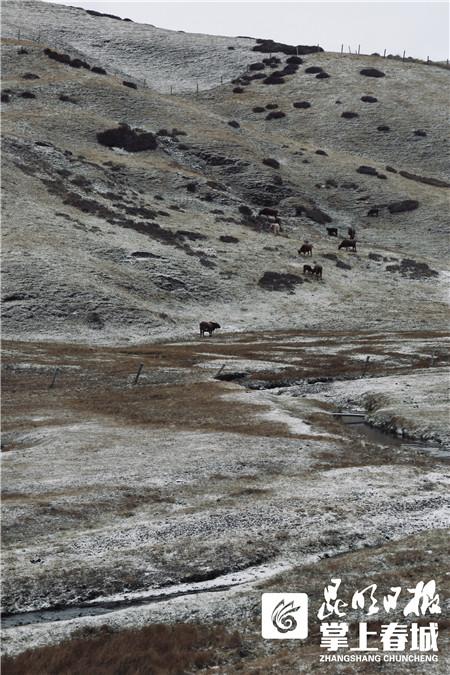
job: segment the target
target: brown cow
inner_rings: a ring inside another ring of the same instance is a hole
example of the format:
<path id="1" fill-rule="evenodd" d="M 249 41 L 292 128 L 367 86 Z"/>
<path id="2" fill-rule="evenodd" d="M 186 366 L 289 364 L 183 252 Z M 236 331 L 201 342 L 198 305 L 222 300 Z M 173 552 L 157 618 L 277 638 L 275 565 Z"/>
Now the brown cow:
<path id="1" fill-rule="evenodd" d="M 355 253 L 356 251 L 356 240 L 354 239 L 345 239 L 339 244 L 338 249 L 352 249 Z"/>
<path id="2" fill-rule="evenodd" d="M 317 278 L 322 279 L 322 273 L 323 269 L 321 265 L 317 264 L 315 264 L 313 269 L 312 270 L 312 274 L 316 276 Z"/>
<path id="3" fill-rule="evenodd" d="M 200 335 L 203 337 L 205 333 L 209 333 L 210 337 L 216 329 L 221 328 L 221 327 L 218 323 L 214 322 L 209 322 L 204 321 L 200 322 Z"/>
<path id="4" fill-rule="evenodd" d="M 298 254 L 301 255 L 308 255 L 312 256 L 312 251 L 313 247 L 312 244 L 304 243 L 298 250 Z"/>

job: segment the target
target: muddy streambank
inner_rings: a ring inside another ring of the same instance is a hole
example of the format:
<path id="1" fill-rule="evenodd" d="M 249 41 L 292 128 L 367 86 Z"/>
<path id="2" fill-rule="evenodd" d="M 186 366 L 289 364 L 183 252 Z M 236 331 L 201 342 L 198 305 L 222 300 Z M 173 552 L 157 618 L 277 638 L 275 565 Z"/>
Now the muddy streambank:
<path id="1" fill-rule="evenodd" d="M 85 627 L 111 625 L 116 630 L 153 621 L 223 621 L 230 625 L 243 620 L 260 596 L 261 584 L 282 584 L 291 574 L 344 556 L 396 545 L 403 538 L 448 527 L 448 464 L 443 453 L 447 431 L 443 403 L 446 393 L 446 341 L 442 334 L 390 335 L 256 333 L 209 340 L 115 349 L 13 342 L 5 346 L 4 389 L 9 395 L 4 411 L 3 496 L 4 564 L 4 651 L 13 654 L 37 644 L 52 644 Z M 368 417 L 396 415 L 402 429 L 442 440 L 436 457 L 427 446 L 385 435 L 369 436 L 360 425 L 345 425 L 333 412 L 369 411 Z M 245 373 L 245 378 L 215 380 L 219 374 Z M 55 366 L 61 369 L 55 387 L 48 388 Z M 369 353 L 372 372 L 361 373 Z M 138 384 L 133 383 L 141 362 L 143 366 Z"/>

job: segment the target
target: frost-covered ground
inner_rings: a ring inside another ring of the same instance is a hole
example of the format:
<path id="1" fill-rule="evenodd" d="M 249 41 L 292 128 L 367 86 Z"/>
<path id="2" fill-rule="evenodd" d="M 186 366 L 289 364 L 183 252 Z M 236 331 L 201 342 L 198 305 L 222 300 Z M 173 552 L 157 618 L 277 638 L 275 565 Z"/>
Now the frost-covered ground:
<path id="1" fill-rule="evenodd" d="M 4 650 L 14 654 L 32 645 L 55 643 L 85 626 L 137 627 L 149 621 L 244 621 L 259 595 L 258 584 L 282 573 L 275 583 L 282 586 L 284 577 L 342 553 L 354 553 L 369 547 L 378 549 L 448 527 L 448 419 L 438 404 L 447 395 L 446 340 L 442 334 L 392 334 L 385 339 L 377 334 L 285 334 L 279 333 L 196 340 L 190 343 L 158 344 L 122 349 L 22 343 L 6 343 L 5 386 L 12 396 L 5 411 L 3 528 L 4 532 L 4 608 L 13 615 L 4 631 Z M 407 433 L 440 439 L 439 450 L 366 433 L 363 427 L 344 425 L 332 412 L 364 409 L 368 401 L 372 407 L 369 417 L 400 418 Z M 235 370 L 248 373 L 242 384 L 211 379 L 224 363 L 223 374 Z M 144 363 L 143 378 L 136 387 L 131 384 L 137 363 Z M 361 377 L 366 355 L 373 356 L 372 371 Z M 53 390 L 48 386 L 55 365 L 62 369 Z M 421 411 L 428 425 L 417 422 Z"/>

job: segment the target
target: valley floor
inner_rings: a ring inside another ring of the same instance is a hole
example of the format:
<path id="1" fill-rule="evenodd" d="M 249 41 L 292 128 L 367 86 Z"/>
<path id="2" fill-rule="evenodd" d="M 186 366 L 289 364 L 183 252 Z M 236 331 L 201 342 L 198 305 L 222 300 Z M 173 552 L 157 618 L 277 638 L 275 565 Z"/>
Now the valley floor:
<path id="1" fill-rule="evenodd" d="M 434 579 L 442 598 L 448 597 L 448 577 L 445 573 L 445 529 L 449 525 L 448 492 L 447 338 L 443 332 L 424 331 L 381 333 L 285 332 L 225 334 L 183 342 L 120 347 L 8 341 L 4 343 L 3 468 L 4 611 L 3 650 L 12 656 L 32 647 L 55 644 L 86 629 L 93 630 L 106 625 L 116 631 L 157 623 L 221 624 L 239 632 L 246 646 L 239 661 L 243 672 L 306 672 L 321 668 L 318 623 L 312 615 L 308 642 L 262 641 L 259 630 L 260 592 L 308 591 L 314 617 L 323 599 L 323 590 L 333 577 L 341 577 L 343 597 L 373 582 L 386 593 L 391 586 L 411 587 L 422 580 Z M 427 672 L 446 672 L 443 644 L 439 664 L 427 664 Z M 415 666 L 396 665 L 392 672 L 412 672 Z M 362 618 L 353 609 L 348 616 L 352 625 Z M 447 622 L 445 603 L 438 621 Z M 335 413 L 355 412 L 353 419 Z M 328 672 L 341 672 L 335 663 Z"/>

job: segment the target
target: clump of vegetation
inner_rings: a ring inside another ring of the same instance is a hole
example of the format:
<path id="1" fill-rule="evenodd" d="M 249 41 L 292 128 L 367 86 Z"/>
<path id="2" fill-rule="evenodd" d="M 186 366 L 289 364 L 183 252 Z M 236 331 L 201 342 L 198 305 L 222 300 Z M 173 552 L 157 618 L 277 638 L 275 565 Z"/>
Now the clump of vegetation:
<path id="1" fill-rule="evenodd" d="M 303 59 L 298 56 L 291 56 L 286 59 L 286 63 L 291 64 L 301 65 L 303 63 Z"/>
<path id="2" fill-rule="evenodd" d="M 63 102 L 67 102 L 75 104 L 78 103 L 78 100 L 68 95 L 62 94 L 59 96 L 59 100 Z"/>
<path id="3" fill-rule="evenodd" d="M 368 95 L 366 95 L 361 97 L 361 101 L 365 102 L 372 103 L 378 102 L 378 99 L 375 97 Z"/>
<path id="4" fill-rule="evenodd" d="M 369 68 L 364 68 L 360 70 L 360 74 L 369 77 L 373 77 L 378 78 L 385 77 L 385 73 L 375 68 L 371 67 Z"/>
<path id="5" fill-rule="evenodd" d="M 267 85 L 279 85 L 284 83 L 285 81 L 283 77 L 281 76 L 280 71 L 276 71 L 270 75 L 263 80 L 263 83 Z"/>
<path id="6" fill-rule="evenodd" d="M 97 133 L 97 141 L 101 144 L 108 147 L 115 147 L 122 148 L 130 152 L 137 152 L 147 150 L 153 150 L 157 148 L 157 141 L 154 133 L 132 129 L 129 125 L 123 124 L 118 127 L 113 129 L 109 129 Z"/>
<path id="7" fill-rule="evenodd" d="M 387 125 L 381 125 L 377 127 L 377 130 L 381 132 L 388 132 L 390 131 L 390 127 Z"/>
<path id="8" fill-rule="evenodd" d="M 316 75 L 316 79 L 326 79 L 330 78 L 330 75 L 324 71 L 322 71 Z"/>
<path id="9" fill-rule="evenodd" d="M 323 68 L 318 66 L 310 66 L 305 69 L 305 73 L 310 74 L 317 74 L 323 71 Z"/>
<path id="10" fill-rule="evenodd" d="M 315 151 L 315 154 L 323 156 L 328 156 L 328 153 L 326 151 L 319 149 Z M 327 183 L 329 182 L 328 180 Z"/>
<path id="11" fill-rule="evenodd" d="M 256 106 L 251 110 L 255 113 L 261 113 L 265 112 L 265 108 L 260 106 Z"/>
<path id="12" fill-rule="evenodd" d="M 311 107 L 311 103 L 310 103 L 306 101 L 298 101 L 293 103 L 293 107 L 295 108 L 302 109 L 306 109 Z"/>
<path id="13" fill-rule="evenodd" d="M 251 217 L 252 215 L 252 209 L 246 205 L 240 205 L 238 211 L 243 215 L 247 217 Z"/>
<path id="14" fill-rule="evenodd" d="M 253 47 L 253 51 L 257 51 L 265 53 L 271 53 L 280 52 L 289 55 L 302 55 L 320 52 L 324 52 L 322 48 L 317 46 L 297 45 L 297 46 L 276 42 L 270 39 L 257 39 L 257 45 Z"/>
<path id="15" fill-rule="evenodd" d="M 268 110 L 273 110 L 278 108 L 279 107 L 278 104 L 274 103 L 270 103 L 265 106 L 265 108 Z"/>
<path id="16" fill-rule="evenodd" d="M 262 62 L 257 62 L 249 65 L 249 70 L 254 71 L 262 70 L 265 68 L 265 64 Z"/>
<path id="17" fill-rule="evenodd" d="M 347 119 L 351 119 L 359 117 L 358 113 L 349 111 L 346 111 L 341 114 L 341 117 Z"/>
<path id="18" fill-rule="evenodd" d="M 279 161 L 273 158 L 266 158 L 262 160 L 262 162 L 263 164 L 275 169 L 279 169 L 280 168 L 280 164 Z"/>
<path id="19" fill-rule="evenodd" d="M 239 239 L 233 236 L 229 235 L 222 235 L 219 237 L 220 241 L 221 241 L 225 243 L 238 243 L 239 241 Z"/>
<path id="20" fill-rule="evenodd" d="M 422 129 L 418 129 L 414 131 L 414 135 L 420 137 L 426 137 L 427 135 L 426 131 Z"/>
<path id="21" fill-rule="evenodd" d="M 269 112 L 265 119 L 267 120 L 280 119 L 286 117 L 286 114 L 282 111 L 274 110 L 276 111 L 273 111 Z"/>
<path id="22" fill-rule="evenodd" d="M 103 68 L 98 66 L 94 66 L 93 68 L 92 66 L 91 72 L 98 74 L 106 75 L 107 73 L 107 71 Z"/>
<path id="23" fill-rule="evenodd" d="M 22 76 L 22 79 L 27 80 L 33 80 L 40 79 L 40 77 L 34 73 L 28 72 Z"/>
<path id="24" fill-rule="evenodd" d="M 6 103 L 10 102 L 10 94 L 2 92 L 1 95 L 1 102 Z"/>
<path id="25" fill-rule="evenodd" d="M 228 120 L 228 125 L 232 127 L 233 128 L 240 128 L 240 124 L 235 120 L 230 120 L 229 122 Z"/>
<path id="26" fill-rule="evenodd" d="M 375 168 L 368 166 L 364 165 L 360 165 L 356 171 L 361 174 L 376 176 L 378 172 Z"/>
<path id="27" fill-rule="evenodd" d="M 283 273 L 268 271 L 266 271 L 258 282 L 258 286 L 265 290 L 274 291 L 288 291 L 292 293 L 294 292 L 296 286 L 303 283 L 303 279 L 296 275 L 288 273 Z"/>
<path id="28" fill-rule="evenodd" d="M 242 87 L 238 86 L 233 88 L 233 93 L 235 93 L 240 94 L 244 92 L 244 89 Z"/>
<path id="29" fill-rule="evenodd" d="M 28 91 L 25 91 L 18 95 L 22 98 L 27 99 L 35 99 L 36 97 L 37 96 L 33 93 Z"/>
<path id="30" fill-rule="evenodd" d="M 137 87 L 136 83 L 129 81 L 123 81 L 122 84 L 128 88 L 137 89 Z"/>
<path id="31" fill-rule="evenodd" d="M 391 214 L 393 214 L 410 211 L 417 209 L 419 206 L 419 202 L 416 200 L 400 200 L 402 201 L 394 202 L 388 204 L 388 209 Z"/>

